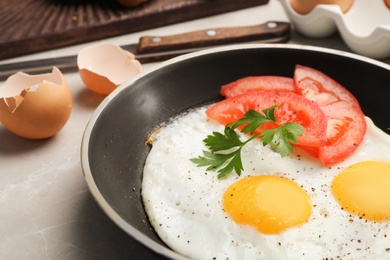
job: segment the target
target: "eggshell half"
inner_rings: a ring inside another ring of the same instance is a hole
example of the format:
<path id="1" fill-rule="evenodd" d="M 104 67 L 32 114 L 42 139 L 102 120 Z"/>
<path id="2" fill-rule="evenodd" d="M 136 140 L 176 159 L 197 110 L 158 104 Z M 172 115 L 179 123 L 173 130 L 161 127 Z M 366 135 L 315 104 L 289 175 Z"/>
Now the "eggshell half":
<path id="1" fill-rule="evenodd" d="M 58 68 L 54 67 L 51 73 L 36 75 L 29 75 L 23 72 L 19 72 L 9 77 L 0 88 L 0 120 L 7 129 L 19 136 L 31 139 L 42 139 L 51 137 L 58 133 L 64 126 L 69 118 L 72 108 L 72 96 L 68 85 L 63 75 Z"/>
<path id="2" fill-rule="evenodd" d="M 99 94 L 107 95 L 113 91 L 118 86 L 122 84 L 141 71 L 141 65 L 139 61 L 135 59 L 135 56 L 131 53 L 112 43 L 102 43 L 82 49 L 79 53 L 77 60 L 80 76 L 86 86 L 93 91 Z"/>

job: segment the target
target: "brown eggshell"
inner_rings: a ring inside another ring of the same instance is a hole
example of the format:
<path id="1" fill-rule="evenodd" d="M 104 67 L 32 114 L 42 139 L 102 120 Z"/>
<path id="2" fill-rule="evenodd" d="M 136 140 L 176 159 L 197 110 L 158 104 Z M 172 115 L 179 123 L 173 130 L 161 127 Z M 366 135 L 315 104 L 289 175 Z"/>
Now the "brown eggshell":
<path id="1" fill-rule="evenodd" d="M 42 139 L 52 137 L 60 131 L 66 123 L 71 113 L 72 107 L 72 96 L 67 83 L 63 75 L 58 68 L 54 67 L 52 73 L 37 75 L 30 75 L 20 72 L 10 76 L 4 84 L 0 88 L 0 120 L 7 129 L 19 136 L 31 139 Z"/>
<path id="2" fill-rule="evenodd" d="M 102 43 L 94 45 L 85 48 L 80 51 L 77 58 L 79 73 L 85 85 L 92 91 L 103 95 L 107 95 L 113 91 L 118 86 L 122 84 L 141 71 L 141 65 L 139 61 L 135 59 L 135 56 L 131 53 L 112 43 Z"/>
<path id="3" fill-rule="evenodd" d="M 390 0 L 384 0 L 386 5 L 387 5 L 388 8 L 390 8 Z"/>
<path id="4" fill-rule="evenodd" d="M 88 88 L 94 92 L 103 95 L 107 95 L 113 91 L 118 86 L 113 83 L 106 77 L 102 76 L 87 69 L 81 69 L 80 68 L 79 73 L 83 81 Z"/>
<path id="5" fill-rule="evenodd" d="M 294 10 L 298 13 L 302 14 L 306 14 L 310 13 L 315 6 L 321 4 L 323 4 L 338 5 L 343 13 L 346 13 L 349 9 L 353 3 L 354 0 L 290 0 L 291 5 Z"/>

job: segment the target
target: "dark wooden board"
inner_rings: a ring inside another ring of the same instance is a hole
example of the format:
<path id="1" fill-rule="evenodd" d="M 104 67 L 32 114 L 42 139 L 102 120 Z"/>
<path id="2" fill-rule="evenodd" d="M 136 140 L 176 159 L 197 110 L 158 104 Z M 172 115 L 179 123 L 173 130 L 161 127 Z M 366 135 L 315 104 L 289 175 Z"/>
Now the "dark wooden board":
<path id="1" fill-rule="evenodd" d="M 0 0 L 0 60 L 37 52 L 125 34 L 208 16 L 251 7 L 268 3 L 268 0 L 151 0 L 139 6 L 130 8 L 123 6 L 112 0 Z"/>

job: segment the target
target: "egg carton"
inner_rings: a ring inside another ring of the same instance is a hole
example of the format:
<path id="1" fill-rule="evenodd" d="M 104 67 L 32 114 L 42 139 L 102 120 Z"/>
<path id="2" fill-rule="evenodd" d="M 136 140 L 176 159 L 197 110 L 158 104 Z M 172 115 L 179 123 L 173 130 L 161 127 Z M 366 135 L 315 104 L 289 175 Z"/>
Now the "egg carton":
<path id="1" fill-rule="evenodd" d="M 348 47 L 355 53 L 376 59 L 384 59 L 390 57 L 390 9 L 383 0 L 355 0 L 349 10 L 343 13 L 338 5 L 330 4 L 320 4 L 316 6 L 307 14 L 298 14 L 292 7 L 289 0 L 279 0 L 291 22 L 296 30 L 307 37 L 316 38 L 323 38 L 331 35 L 338 30 L 342 38 Z"/>

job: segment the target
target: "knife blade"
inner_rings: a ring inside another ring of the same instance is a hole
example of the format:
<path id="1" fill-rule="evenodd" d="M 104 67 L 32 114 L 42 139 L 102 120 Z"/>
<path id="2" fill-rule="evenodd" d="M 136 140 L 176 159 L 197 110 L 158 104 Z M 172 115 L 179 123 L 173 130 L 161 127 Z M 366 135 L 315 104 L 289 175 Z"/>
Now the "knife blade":
<path id="1" fill-rule="evenodd" d="M 290 36 L 290 26 L 289 22 L 269 21 L 265 23 L 257 25 L 233 27 L 214 28 L 166 36 L 141 36 L 138 43 L 119 46 L 122 48 L 134 54 L 136 58 L 142 63 L 161 61 L 169 59 L 179 55 L 211 47 L 248 42 L 261 42 L 274 43 L 287 42 Z M 53 66 L 57 67 L 61 70 L 77 68 L 77 55 L 59 57 L 10 63 L 0 64 L 0 79 L 11 75 L 17 72 L 22 71 L 26 73 L 41 73 L 51 71 Z"/>

